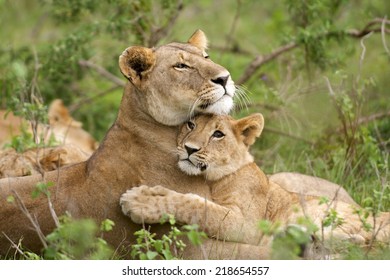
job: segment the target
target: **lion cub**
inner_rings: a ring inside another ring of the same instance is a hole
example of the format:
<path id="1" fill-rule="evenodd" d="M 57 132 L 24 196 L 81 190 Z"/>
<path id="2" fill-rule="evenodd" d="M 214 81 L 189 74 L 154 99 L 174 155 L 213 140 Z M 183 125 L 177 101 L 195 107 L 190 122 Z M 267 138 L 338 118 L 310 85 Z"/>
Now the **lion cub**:
<path id="1" fill-rule="evenodd" d="M 165 213 L 174 214 L 178 223 L 189 224 L 196 224 L 211 237 L 221 240 L 240 242 L 257 245 L 261 239 L 262 245 L 266 245 L 270 239 L 263 239 L 257 225 L 259 220 L 266 219 L 272 222 L 280 221 L 285 226 L 296 224 L 301 217 L 306 216 L 321 230 L 321 240 L 341 239 L 363 244 L 373 239 L 373 233 L 365 231 L 361 218 L 357 213 L 358 205 L 347 203 L 333 199 L 329 204 L 321 204 L 318 197 L 304 196 L 284 190 L 278 184 L 273 184 L 254 162 L 253 158 L 249 152 L 249 148 L 261 134 L 264 124 L 262 114 L 254 114 L 236 121 L 228 116 L 206 115 L 199 116 L 182 126 L 177 138 L 178 166 L 184 172 L 190 175 L 203 176 L 210 189 L 211 197 L 202 197 L 191 193 L 182 194 L 160 186 L 152 187 L 144 186 L 133 188 L 122 195 L 120 202 L 123 213 L 129 216 L 135 223 L 158 223 Z M 369 216 L 366 221 L 373 225 L 379 225 L 375 236 L 376 240 L 388 242 L 390 238 L 390 212 L 384 212 L 374 218 Z M 333 210 L 336 211 L 339 222 L 325 227 L 323 222 Z"/>
<path id="2" fill-rule="evenodd" d="M 190 175 L 203 175 L 211 190 L 211 197 L 203 197 L 193 194 L 182 194 L 160 186 L 153 187 L 143 186 L 131 189 L 121 197 L 122 211 L 137 223 L 158 223 L 164 213 L 174 214 L 178 223 L 189 224 L 198 224 L 209 236 L 222 240 L 258 244 L 261 236 L 257 226 L 258 221 L 262 219 L 276 220 L 287 214 L 291 204 L 294 200 L 289 193 L 276 186 L 270 190 L 268 178 L 254 162 L 253 158 L 248 149 L 262 133 L 264 122 L 262 114 L 254 114 L 239 120 L 235 120 L 229 116 L 223 116 L 201 115 L 185 124 L 181 128 L 177 139 L 178 143 L 179 167 L 182 171 Z"/>

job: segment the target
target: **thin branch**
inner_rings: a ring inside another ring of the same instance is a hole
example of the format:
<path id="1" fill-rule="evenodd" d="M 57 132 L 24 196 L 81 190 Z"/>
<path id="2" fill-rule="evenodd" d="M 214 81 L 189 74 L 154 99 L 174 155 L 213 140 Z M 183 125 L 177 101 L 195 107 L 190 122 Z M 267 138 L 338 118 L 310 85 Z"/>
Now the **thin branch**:
<path id="1" fill-rule="evenodd" d="M 124 81 L 108 71 L 104 68 L 98 65 L 97 65 L 90 61 L 84 60 L 80 60 L 79 63 L 80 66 L 92 69 L 96 71 L 98 73 L 103 77 L 107 79 L 115 84 L 119 86 L 123 87 L 127 84 Z"/>
<path id="2" fill-rule="evenodd" d="M 267 127 L 264 127 L 264 131 L 265 131 L 276 134 L 290 138 L 296 140 L 301 141 L 308 144 L 312 145 L 316 144 L 315 143 L 309 140 L 303 138 L 299 136 L 290 134 L 279 130 Z"/>
<path id="3" fill-rule="evenodd" d="M 151 47 L 155 46 L 158 42 L 168 34 L 173 27 L 179 15 L 183 8 L 183 1 L 179 1 L 175 10 L 175 12 L 169 19 L 165 25 L 160 27 L 155 30 L 153 30 L 151 35 L 149 39 L 148 46 Z"/>
<path id="4" fill-rule="evenodd" d="M 386 20 L 388 19 L 385 17 L 383 18 L 376 18 L 368 22 L 364 28 L 364 29 L 368 29 L 374 25 L 379 24 L 390 24 L 390 20 Z"/>
<path id="5" fill-rule="evenodd" d="M 386 112 L 382 112 L 370 115 L 371 116 L 362 117 L 357 120 L 355 125 L 357 126 L 366 124 L 371 122 L 389 117 L 390 117 L 390 111 Z M 347 125 L 346 124 L 344 128 L 344 124 L 343 122 L 343 126 L 341 129 L 340 127 L 336 129 L 337 133 L 341 132 L 339 131 L 344 131 L 350 127 Z"/>
<path id="6" fill-rule="evenodd" d="M 248 50 L 243 49 L 237 44 L 233 44 L 233 46 L 223 46 L 215 45 L 211 43 L 210 45 L 209 43 L 210 49 L 221 52 L 229 52 L 229 53 L 242 55 L 249 56 L 254 56 L 255 54 L 255 53 Z"/>
<path id="7" fill-rule="evenodd" d="M 298 47 L 298 43 L 294 42 L 292 42 L 278 48 L 274 50 L 269 54 L 265 55 L 259 55 L 249 64 L 244 72 L 244 74 L 238 79 L 237 84 L 242 84 L 249 80 L 250 77 L 263 65 L 275 59 L 282 54 L 291 50 L 297 47 Z"/>
<path id="8" fill-rule="evenodd" d="M 18 194 L 14 189 L 12 192 L 15 195 L 16 201 L 18 205 L 21 210 L 32 224 L 40 240 L 45 248 L 47 248 L 47 245 L 44 234 L 42 232 L 39 225 L 36 220 L 32 217 L 22 200 Z"/>
<path id="9" fill-rule="evenodd" d="M 369 116 L 363 117 L 358 119 L 357 124 L 360 125 L 368 123 L 376 120 L 381 119 L 388 117 L 390 117 L 390 111 L 386 112 L 382 112 L 374 114 Z"/>
<path id="10" fill-rule="evenodd" d="M 275 59 L 282 54 L 290 51 L 294 49 L 303 43 L 301 42 L 294 41 L 279 47 L 272 51 L 268 54 L 264 55 L 259 55 L 254 58 L 247 67 L 241 77 L 237 80 L 237 84 L 242 84 L 248 81 L 259 68 L 265 64 Z M 371 20 L 364 28 L 360 30 L 356 29 L 352 29 L 345 31 L 336 31 L 328 32 L 318 35 L 318 39 L 325 37 L 329 37 L 343 34 L 350 37 L 359 39 L 371 33 L 380 33 L 384 36 L 383 34 L 390 34 L 390 29 L 386 29 L 383 25 L 386 24 L 390 25 L 390 21 L 385 19 L 378 19 Z M 382 26 L 377 28 L 373 27 L 377 24 L 382 24 Z"/>
<path id="11" fill-rule="evenodd" d="M 382 41 L 384 48 L 387 54 L 390 55 L 390 51 L 387 45 L 385 37 L 386 30 L 385 26 L 387 19 L 387 17 L 385 17 L 382 21 L 381 29 L 381 33 Z"/>
<path id="12" fill-rule="evenodd" d="M 363 66 L 363 64 L 365 57 L 366 51 L 366 47 L 364 43 L 364 40 L 370 37 L 373 33 L 371 32 L 362 37 L 361 41 L 360 39 L 360 44 L 362 48 L 362 51 L 359 62 L 359 70 L 357 78 L 357 82 L 360 81 L 361 74 Z"/>
<path id="13" fill-rule="evenodd" d="M 11 244 L 12 247 L 20 254 L 25 258 L 28 259 L 27 255 L 23 252 L 15 242 L 4 232 L 1 233 L 5 236 L 5 237 Z"/>
<path id="14" fill-rule="evenodd" d="M 76 103 L 70 106 L 69 105 L 69 110 L 71 113 L 78 110 L 81 107 L 85 104 L 92 102 L 95 99 L 99 98 L 108 94 L 118 89 L 122 88 L 122 86 L 116 85 L 114 85 L 114 86 L 102 92 L 90 97 L 89 96 L 82 99 Z"/>
<path id="15" fill-rule="evenodd" d="M 241 4 L 242 4 L 240 0 L 237 0 L 237 7 L 236 11 L 231 27 L 227 36 L 227 41 L 226 39 L 225 47 L 220 54 L 220 58 L 221 58 L 229 47 L 233 39 L 233 35 L 236 29 L 238 21 L 240 16 L 241 10 Z"/>

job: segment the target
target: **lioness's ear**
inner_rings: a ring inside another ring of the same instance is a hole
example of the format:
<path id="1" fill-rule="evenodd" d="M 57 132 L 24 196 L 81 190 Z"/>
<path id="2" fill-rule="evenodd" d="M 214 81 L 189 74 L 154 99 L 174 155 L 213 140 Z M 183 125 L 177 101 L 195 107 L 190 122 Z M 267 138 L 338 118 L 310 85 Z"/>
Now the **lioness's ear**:
<path id="1" fill-rule="evenodd" d="M 205 51 L 208 47 L 208 41 L 206 36 L 202 30 L 198 29 L 190 38 L 188 41 L 188 43 L 198 48 L 203 51 Z"/>
<path id="2" fill-rule="evenodd" d="M 248 146 L 253 145 L 257 137 L 259 137 L 263 129 L 264 125 L 264 119 L 262 115 L 263 114 L 257 113 L 241 119 L 237 121 L 237 128 L 240 134 L 242 135 L 244 144 Z"/>
<path id="3" fill-rule="evenodd" d="M 119 64 L 120 70 L 125 77 L 135 84 L 138 84 L 147 73 L 151 71 L 156 62 L 156 58 L 153 50 L 149 48 L 137 46 L 127 48 L 120 56 L 119 59 Z"/>

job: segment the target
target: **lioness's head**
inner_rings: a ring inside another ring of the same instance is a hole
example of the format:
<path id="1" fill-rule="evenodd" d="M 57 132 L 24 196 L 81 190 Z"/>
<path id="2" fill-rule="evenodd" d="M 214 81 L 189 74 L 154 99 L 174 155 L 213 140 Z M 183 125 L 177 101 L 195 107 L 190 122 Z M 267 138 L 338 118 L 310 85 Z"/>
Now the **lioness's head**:
<path id="1" fill-rule="evenodd" d="M 213 62 L 206 53 L 207 45 L 207 39 L 203 31 L 197 30 L 186 43 L 172 43 L 155 48 L 149 48 L 136 46 L 127 48 L 119 58 L 119 64 L 122 74 L 134 85 L 140 98 L 144 98 L 146 105 L 146 109 L 151 116 L 160 123 L 167 125 L 178 125 L 188 120 L 191 115 L 199 113 L 228 114 L 233 105 L 233 98 L 235 91 L 235 87 L 229 72 L 221 66 Z"/>
<path id="2" fill-rule="evenodd" d="M 249 153 L 249 148 L 261 134 L 264 124 L 264 120 L 262 114 L 254 114 L 239 120 L 235 120 L 229 116 L 215 115 L 208 114 L 199 116 L 182 125 L 178 138 L 178 142 L 179 168 L 186 173 L 190 175 L 195 175 L 204 174 L 208 180 L 218 180 L 224 176 L 234 172 L 244 165 L 253 161 L 253 157 Z"/>

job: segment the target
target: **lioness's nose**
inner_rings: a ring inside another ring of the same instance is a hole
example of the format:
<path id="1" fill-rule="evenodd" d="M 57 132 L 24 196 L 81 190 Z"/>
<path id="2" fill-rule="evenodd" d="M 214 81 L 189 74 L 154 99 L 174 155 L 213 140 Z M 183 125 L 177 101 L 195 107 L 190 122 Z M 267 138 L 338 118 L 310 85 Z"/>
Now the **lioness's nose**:
<path id="1" fill-rule="evenodd" d="M 215 83 L 220 85 L 225 88 L 226 85 L 229 78 L 229 75 L 225 76 L 218 77 L 215 79 L 211 79 L 211 81 Z"/>
<path id="2" fill-rule="evenodd" d="M 200 150 L 200 149 L 192 147 L 185 145 L 185 148 L 188 154 L 188 156 L 189 156 L 194 153 Z"/>

